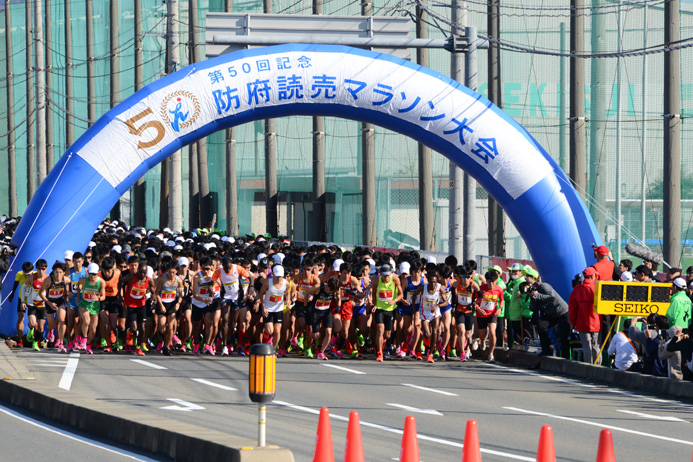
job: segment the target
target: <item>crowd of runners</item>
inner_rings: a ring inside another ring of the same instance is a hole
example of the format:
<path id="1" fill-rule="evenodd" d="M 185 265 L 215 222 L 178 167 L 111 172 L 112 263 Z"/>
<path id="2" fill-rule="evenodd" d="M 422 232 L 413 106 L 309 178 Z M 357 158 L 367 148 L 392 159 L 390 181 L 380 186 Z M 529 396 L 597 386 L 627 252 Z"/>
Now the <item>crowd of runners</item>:
<path id="1" fill-rule="evenodd" d="M 494 361 L 494 348 L 504 342 L 523 343 L 530 320 L 528 288 L 539 279 L 535 269 L 516 264 L 508 269 L 510 276 L 507 286 L 501 277 L 503 269 L 498 266 L 479 271 L 475 261 L 460 262 L 452 255 L 437 263 L 434 257 L 424 258 L 416 251 L 374 252 L 361 246 L 347 252 L 336 246 L 316 245 L 307 248 L 294 245 L 284 237 L 257 236 L 229 237 L 205 231 L 175 233 L 168 229 L 149 231 L 105 219 L 85 251 L 65 250 L 63 261 L 24 262 L 8 299 L 17 303 L 17 344 L 35 349 L 54 348 L 62 352 L 116 352 L 207 355 L 247 355 L 251 343 L 272 343 L 279 357 L 294 354 L 316 359 L 374 357 L 376 361 L 393 358 L 469 360 L 472 350 L 480 349 L 487 360 Z M 22 336 L 26 316 L 29 332 Z"/>

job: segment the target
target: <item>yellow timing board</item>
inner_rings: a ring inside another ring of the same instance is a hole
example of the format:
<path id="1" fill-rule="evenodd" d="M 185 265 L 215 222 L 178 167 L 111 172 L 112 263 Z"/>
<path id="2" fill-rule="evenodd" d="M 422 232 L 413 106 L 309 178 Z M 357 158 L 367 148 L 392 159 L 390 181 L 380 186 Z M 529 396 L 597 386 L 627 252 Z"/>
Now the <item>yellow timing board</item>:
<path id="1" fill-rule="evenodd" d="M 659 283 L 645 283 L 610 281 L 597 281 L 595 288 L 595 297 L 594 306 L 597 313 L 605 315 L 634 316 L 646 317 L 651 313 L 656 313 L 660 315 L 665 315 L 670 304 L 670 298 L 671 284 Z"/>

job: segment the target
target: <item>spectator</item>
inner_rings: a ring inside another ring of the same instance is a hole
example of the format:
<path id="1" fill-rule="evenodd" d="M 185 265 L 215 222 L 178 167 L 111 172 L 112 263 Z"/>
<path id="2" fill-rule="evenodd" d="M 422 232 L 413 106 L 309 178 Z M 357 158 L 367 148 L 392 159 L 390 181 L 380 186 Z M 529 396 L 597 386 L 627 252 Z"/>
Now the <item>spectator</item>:
<path id="1" fill-rule="evenodd" d="M 681 351 L 669 350 L 668 347 L 673 338 L 683 330 L 678 326 L 671 326 L 666 333 L 666 338 L 660 339 L 659 358 L 667 361 L 668 373 L 668 378 L 672 380 L 682 380 L 683 378 L 681 367 Z"/>
<path id="2" fill-rule="evenodd" d="M 652 270 L 646 265 L 641 265 L 636 268 L 635 275 L 635 279 L 637 282 L 648 283 L 656 282 L 651 279 L 652 275 Z"/>
<path id="3" fill-rule="evenodd" d="M 670 305 L 666 315 L 670 322 L 671 326 L 678 326 L 684 329 L 688 329 L 691 321 L 691 315 L 692 303 L 685 293 L 687 286 L 685 279 L 679 277 L 673 280 L 672 285 L 672 295 L 670 301 Z"/>
<path id="4" fill-rule="evenodd" d="M 620 370 L 626 370 L 636 372 L 642 371 L 642 363 L 639 363 L 639 359 L 637 349 L 635 345 L 628 335 L 631 322 L 630 318 L 624 322 L 624 330 L 616 333 L 612 339 L 608 349 L 609 356 L 614 358 L 614 362 L 613 367 Z"/>
<path id="5" fill-rule="evenodd" d="M 591 266 L 593 266 L 597 273 L 596 280 L 611 281 L 614 273 L 615 267 L 612 257 L 611 252 L 607 247 L 602 245 L 594 248 L 594 256 L 598 262 Z"/>
<path id="6" fill-rule="evenodd" d="M 599 356 L 600 347 L 599 342 L 599 335 L 601 327 L 601 316 L 594 311 L 594 297 L 596 270 L 592 267 L 588 267 L 583 272 L 584 279 L 582 283 L 576 286 L 573 290 L 569 298 L 569 315 L 571 328 L 578 331 L 582 345 L 584 362 L 591 364 L 601 364 Z"/>
<path id="7" fill-rule="evenodd" d="M 679 352 L 682 359 L 683 367 L 681 367 L 682 377 L 685 380 L 693 381 L 693 371 L 690 366 L 690 363 L 693 358 L 693 340 L 690 339 L 688 333 L 681 329 L 682 330 L 677 329 L 675 334 L 671 338 L 668 344 L 667 351 L 672 352 Z"/>
<path id="8" fill-rule="evenodd" d="M 618 265 L 614 274 L 614 280 L 619 280 L 624 273 L 631 273 L 633 266 L 632 260 L 628 259 L 622 259 Z"/>
<path id="9" fill-rule="evenodd" d="M 659 359 L 659 347 L 666 337 L 666 331 L 669 327 L 669 322 L 667 318 L 651 312 L 647 319 L 639 318 L 645 324 L 642 331 L 637 327 L 637 323 L 633 323 L 629 330 L 629 337 L 636 345 L 640 344 L 645 353 L 643 359 L 643 373 L 664 377 L 668 377 L 668 365 L 666 360 Z"/>

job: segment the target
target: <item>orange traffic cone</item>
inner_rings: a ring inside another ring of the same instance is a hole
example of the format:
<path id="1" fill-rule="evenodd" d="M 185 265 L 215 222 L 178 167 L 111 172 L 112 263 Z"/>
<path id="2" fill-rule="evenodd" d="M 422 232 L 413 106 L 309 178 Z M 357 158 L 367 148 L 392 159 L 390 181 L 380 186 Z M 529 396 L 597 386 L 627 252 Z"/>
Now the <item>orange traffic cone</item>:
<path id="1" fill-rule="evenodd" d="M 462 462 L 480 462 L 482 461 L 481 457 L 478 432 L 477 423 L 476 421 L 472 419 L 467 422 L 463 447 L 462 458 Z"/>
<path id="2" fill-rule="evenodd" d="M 538 462 L 556 462 L 553 435 L 551 426 L 545 424 L 541 429 L 541 430 L 536 460 Z"/>
<path id="3" fill-rule="evenodd" d="M 346 440 L 344 458 L 344 462 L 363 462 L 365 461 L 361 435 L 359 416 L 358 411 L 353 411 L 350 413 Z"/>
<path id="4" fill-rule="evenodd" d="M 596 462 L 615 462 L 615 456 L 613 447 L 612 436 L 611 432 L 607 429 L 603 429 L 600 433 L 600 435 Z"/>
<path id="5" fill-rule="evenodd" d="M 315 443 L 313 462 L 335 462 L 334 455 L 330 421 L 329 415 L 329 411 L 327 407 L 322 407 L 320 411 L 319 419 Z"/>
<path id="6" fill-rule="evenodd" d="M 405 420 L 400 457 L 400 462 L 420 462 L 418 443 L 416 428 L 416 424 L 414 416 L 407 416 Z"/>

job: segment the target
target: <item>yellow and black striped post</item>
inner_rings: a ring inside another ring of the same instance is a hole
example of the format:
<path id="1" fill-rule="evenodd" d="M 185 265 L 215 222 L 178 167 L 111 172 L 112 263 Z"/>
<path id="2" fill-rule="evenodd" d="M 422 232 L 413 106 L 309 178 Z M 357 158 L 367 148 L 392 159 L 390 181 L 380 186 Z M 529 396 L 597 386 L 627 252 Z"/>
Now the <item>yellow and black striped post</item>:
<path id="1" fill-rule="evenodd" d="M 258 403 L 259 418 L 258 439 L 258 446 L 262 447 L 265 446 L 266 404 L 270 402 L 274 399 L 276 383 L 276 357 L 274 349 L 270 344 L 256 344 L 251 347 L 250 354 L 249 389 L 249 396 L 252 401 Z"/>

